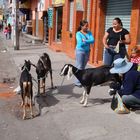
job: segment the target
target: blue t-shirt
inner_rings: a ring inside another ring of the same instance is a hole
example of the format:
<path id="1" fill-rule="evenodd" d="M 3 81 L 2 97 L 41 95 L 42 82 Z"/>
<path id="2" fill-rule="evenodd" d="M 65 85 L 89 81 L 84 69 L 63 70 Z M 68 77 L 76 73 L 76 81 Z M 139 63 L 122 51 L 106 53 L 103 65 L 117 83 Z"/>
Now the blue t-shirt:
<path id="1" fill-rule="evenodd" d="M 76 50 L 84 51 L 85 52 L 89 52 L 90 50 L 90 44 L 93 44 L 94 42 L 94 38 L 91 32 L 89 31 L 88 30 L 87 34 L 83 34 L 82 32 L 78 31 L 76 34 L 77 45 L 76 46 Z M 83 41 L 84 38 L 85 41 Z"/>

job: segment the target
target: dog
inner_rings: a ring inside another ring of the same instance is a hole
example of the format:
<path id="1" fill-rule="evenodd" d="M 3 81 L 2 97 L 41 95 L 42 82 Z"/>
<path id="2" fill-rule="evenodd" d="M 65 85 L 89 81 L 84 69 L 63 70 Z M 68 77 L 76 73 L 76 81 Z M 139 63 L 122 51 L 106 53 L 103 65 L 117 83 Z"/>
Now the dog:
<path id="1" fill-rule="evenodd" d="M 40 94 L 40 90 L 41 88 L 43 89 L 43 93 L 45 93 L 45 81 L 48 73 L 50 73 L 51 84 L 51 88 L 54 88 L 52 74 L 52 70 L 51 61 L 49 55 L 47 53 L 43 53 L 43 54 L 39 59 L 36 66 L 36 70 L 38 83 L 38 94 Z"/>
<path id="2" fill-rule="evenodd" d="M 25 59 L 25 62 L 21 69 L 22 71 L 20 77 L 20 88 L 21 92 L 22 102 L 21 106 L 23 107 L 23 119 L 27 118 L 26 117 L 26 107 L 27 103 L 26 105 L 26 100 L 29 99 L 30 104 L 31 118 L 35 117 L 33 115 L 33 106 L 32 102 L 33 94 L 33 88 L 32 90 L 33 85 L 32 81 L 32 77 L 30 73 L 31 68 L 31 64 L 30 60 L 26 61 Z M 26 98 L 27 96 L 27 99 Z"/>
<path id="3" fill-rule="evenodd" d="M 60 75 L 62 76 L 66 76 L 67 74 L 69 80 L 72 76 L 73 75 L 79 80 L 81 84 L 84 88 L 83 96 L 81 101 L 79 102 L 84 105 L 82 106 L 87 106 L 88 95 L 90 94 L 91 87 L 94 86 L 99 85 L 108 81 L 116 81 L 121 82 L 120 78 L 118 74 L 111 74 L 110 71 L 111 67 L 109 66 L 104 65 L 96 68 L 92 68 L 84 69 L 82 70 L 78 69 L 72 65 L 70 64 L 65 64 L 63 68 L 61 70 Z"/>
<path id="4" fill-rule="evenodd" d="M 119 82 L 114 82 L 114 81 L 110 83 L 109 87 L 110 87 L 109 91 L 108 91 L 110 96 L 115 95 L 117 91 L 121 88 L 121 83 Z"/>

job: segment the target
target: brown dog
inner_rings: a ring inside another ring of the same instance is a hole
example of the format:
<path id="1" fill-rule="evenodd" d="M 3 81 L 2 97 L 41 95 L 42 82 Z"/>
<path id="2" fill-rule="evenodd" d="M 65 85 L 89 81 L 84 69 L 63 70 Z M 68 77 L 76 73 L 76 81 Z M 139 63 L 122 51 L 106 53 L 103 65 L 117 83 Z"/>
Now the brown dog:
<path id="1" fill-rule="evenodd" d="M 22 68 L 22 70 L 20 78 L 20 82 L 21 94 L 22 99 L 23 115 L 23 119 L 27 118 L 26 117 L 26 107 L 27 101 L 25 100 L 29 99 L 30 108 L 31 114 L 31 118 L 33 118 L 33 114 L 32 99 L 33 95 L 32 84 L 33 86 L 32 81 L 32 77 L 30 73 L 31 66 L 31 62 L 28 60 L 27 62 L 25 59 L 25 62 Z"/>
<path id="2" fill-rule="evenodd" d="M 43 54 L 39 59 L 37 63 L 36 70 L 38 82 L 38 94 L 40 94 L 40 90 L 41 88 L 43 89 L 43 93 L 45 93 L 45 81 L 48 73 L 50 73 L 51 84 L 51 88 L 54 88 L 53 84 L 52 71 L 51 61 L 49 55 L 47 53 L 43 53 Z"/>

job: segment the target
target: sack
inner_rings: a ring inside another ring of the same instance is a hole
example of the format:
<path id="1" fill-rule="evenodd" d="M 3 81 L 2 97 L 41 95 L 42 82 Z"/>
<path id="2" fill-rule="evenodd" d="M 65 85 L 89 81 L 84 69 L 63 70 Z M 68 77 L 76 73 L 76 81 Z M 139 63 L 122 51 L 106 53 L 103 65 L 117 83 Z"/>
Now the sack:
<path id="1" fill-rule="evenodd" d="M 112 101 L 111 104 L 112 111 L 113 109 L 116 113 L 121 114 L 126 114 L 130 113 L 130 110 L 127 108 L 126 107 L 123 103 L 121 98 L 119 94 L 117 92 L 115 95 L 113 95 Z"/>
<path id="2" fill-rule="evenodd" d="M 120 45 L 119 40 L 114 50 L 116 53 L 119 53 L 120 49 Z"/>
<path id="3" fill-rule="evenodd" d="M 120 34 L 120 39 L 117 44 L 114 50 L 116 53 L 119 53 L 120 49 L 120 46 L 121 36 Z"/>

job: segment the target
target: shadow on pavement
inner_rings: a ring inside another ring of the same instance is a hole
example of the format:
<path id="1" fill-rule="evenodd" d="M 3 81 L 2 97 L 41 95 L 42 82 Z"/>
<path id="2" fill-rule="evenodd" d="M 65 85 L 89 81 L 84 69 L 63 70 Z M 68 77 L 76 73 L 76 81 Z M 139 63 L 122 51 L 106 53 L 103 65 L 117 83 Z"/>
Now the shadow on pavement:
<path id="1" fill-rule="evenodd" d="M 58 93 L 56 94 L 67 95 L 68 95 L 67 98 L 73 98 L 71 97 L 80 98 L 82 94 L 82 91 L 81 94 L 77 93 L 76 93 L 73 91 L 75 87 L 74 84 L 69 84 L 71 85 L 67 85 L 59 86 L 58 89 Z"/>
<path id="2" fill-rule="evenodd" d="M 107 98 L 103 99 L 99 98 L 94 98 L 96 99 L 89 99 L 89 102 L 93 104 L 93 105 L 97 105 L 98 103 L 98 105 L 102 104 L 109 103 L 111 102 L 112 98 Z"/>

